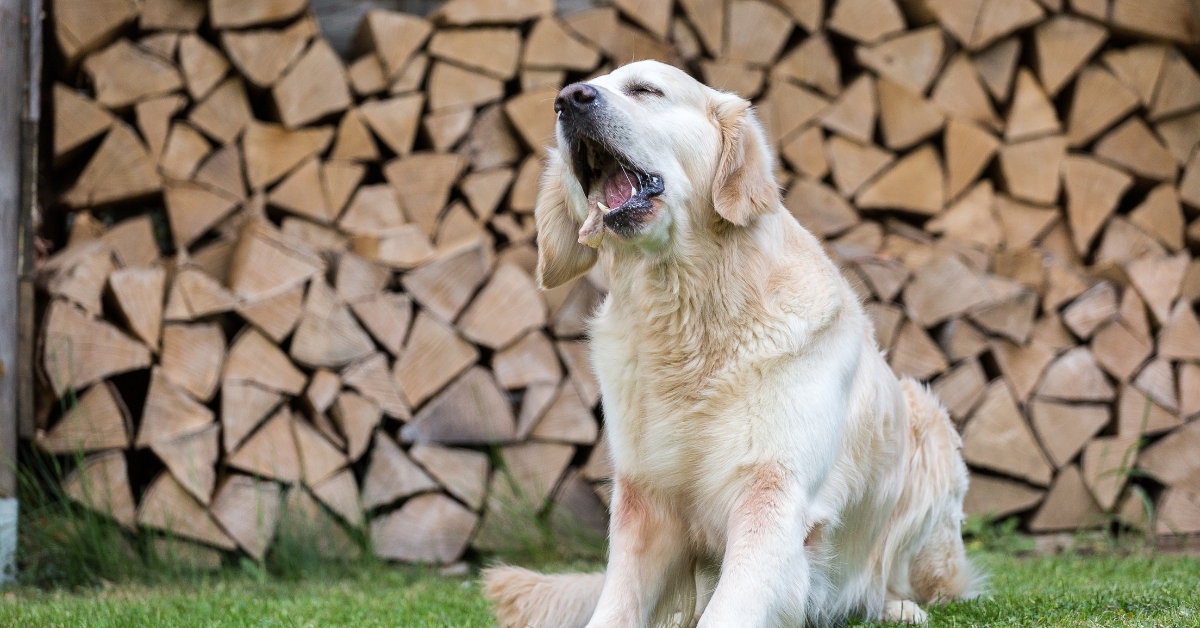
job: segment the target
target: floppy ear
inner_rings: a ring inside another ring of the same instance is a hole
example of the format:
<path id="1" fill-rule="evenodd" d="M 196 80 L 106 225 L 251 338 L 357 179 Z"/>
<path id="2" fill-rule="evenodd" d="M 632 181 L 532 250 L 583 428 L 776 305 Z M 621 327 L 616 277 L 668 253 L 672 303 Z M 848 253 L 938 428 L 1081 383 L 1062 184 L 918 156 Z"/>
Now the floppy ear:
<path id="1" fill-rule="evenodd" d="M 712 185 L 713 206 L 718 214 L 726 220 L 738 226 L 746 226 L 754 217 L 774 211 L 778 198 L 778 190 L 773 173 L 773 160 L 762 129 L 748 102 L 740 97 L 722 94 L 722 98 L 713 104 L 713 115 L 717 123 L 721 139 L 720 152 Z"/>
<path id="2" fill-rule="evenodd" d="M 551 151 L 546 169 L 542 177 L 535 210 L 538 251 L 537 280 L 544 289 L 554 288 L 589 271 L 599 258 L 597 251 L 578 242 L 582 222 L 568 206 L 567 184 L 570 176 L 566 164 L 556 151 Z"/>

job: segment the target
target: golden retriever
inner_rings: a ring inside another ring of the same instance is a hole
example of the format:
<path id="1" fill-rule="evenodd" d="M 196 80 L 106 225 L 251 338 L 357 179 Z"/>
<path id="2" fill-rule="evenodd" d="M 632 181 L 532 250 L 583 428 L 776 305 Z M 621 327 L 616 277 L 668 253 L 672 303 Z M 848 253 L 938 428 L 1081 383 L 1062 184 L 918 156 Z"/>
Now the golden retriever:
<path id="1" fill-rule="evenodd" d="M 773 157 L 748 101 L 707 87 L 671 66 L 644 60 L 563 89 L 556 100 L 558 149 L 551 152 L 536 207 L 539 283 L 549 289 L 586 273 L 599 259 L 611 288 L 590 326 L 593 367 L 600 381 L 614 473 L 607 571 L 601 574 L 542 575 L 512 567 L 492 568 L 484 573 L 484 590 L 503 628 L 623 628 L 670 625 L 728 628 L 785 627 L 835 624 L 851 616 L 914 623 L 926 621 L 922 605 L 971 596 L 977 578 L 964 553 L 960 532 L 967 477 L 959 437 L 939 401 L 913 379 L 898 380 L 881 355 L 869 320 L 854 292 L 819 244 L 782 206 L 773 173 Z"/>

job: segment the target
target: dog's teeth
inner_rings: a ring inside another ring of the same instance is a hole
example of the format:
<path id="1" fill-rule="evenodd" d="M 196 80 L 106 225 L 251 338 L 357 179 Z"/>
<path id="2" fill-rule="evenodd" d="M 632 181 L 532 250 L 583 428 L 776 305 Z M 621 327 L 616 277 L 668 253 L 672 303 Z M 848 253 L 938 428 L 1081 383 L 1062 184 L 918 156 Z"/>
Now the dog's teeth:
<path id="1" fill-rule="evenodd" d="M 607 214 L 612 210 L 603 203 L 597 201 L 597 207 L 603 214 Z"/>

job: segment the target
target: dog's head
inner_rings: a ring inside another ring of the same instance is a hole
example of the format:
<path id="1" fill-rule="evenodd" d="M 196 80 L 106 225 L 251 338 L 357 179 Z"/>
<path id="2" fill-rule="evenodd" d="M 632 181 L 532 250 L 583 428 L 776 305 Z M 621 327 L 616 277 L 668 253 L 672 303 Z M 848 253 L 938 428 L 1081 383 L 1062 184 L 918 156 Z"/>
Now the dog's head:
<path id="1" fill-rule="evenodd" d="M 756 217 L 777 210 L 778 198 L 771 155 L 749 102 L 735 95 L 710 89 L 674 67 L 646 60 L 621 67 L 610 74 L 565 87 L 556 98 L 558 150 L 552 152 L 543 178 L 536 210 L 539 252 L 538 275 L 542 287 L 553 288 L 588 271 L 598 258 L 598 247 L 615 247 L 626 253 L 659 254 L 699 230 L 720 231 L 750 225 Z"/>

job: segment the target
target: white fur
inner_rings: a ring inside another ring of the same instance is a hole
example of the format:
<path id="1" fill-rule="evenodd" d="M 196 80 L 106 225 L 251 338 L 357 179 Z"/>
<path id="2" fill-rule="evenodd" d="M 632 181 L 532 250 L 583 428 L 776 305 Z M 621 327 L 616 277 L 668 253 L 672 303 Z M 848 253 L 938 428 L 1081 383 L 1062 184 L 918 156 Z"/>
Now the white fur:
<path id="1" fill-rule="evenodd" d="M 958 535 L 967 478 L 957 434 L 937 399 L 913 380 L 898 381 L 882 357 L 861 304 L 816 240 L 780 204 L 764 135 L 743 100 L 708 88 L 662 63 L 640 61 L 593 80 L 610 111 L 608 140 L 642 169 L 662 174 L 666 188 L 651 224 L 629 241 L 607 234 L 597 256 L 574 240 L 592 200 L 554 152 L 537 206 L 540 281 L 554 285 L 585 272 L 597 258 L 605 267 L 611 290 L 591 325 L 591 341 L 615 472 L 609 558 L 602 588 L 567 579 L 505 568 L 485 573 L 486 592 L 502 626 L 619 628 L 695 622 L 701 628 L 747 628 L 830 624 L 851 616 L 917 622 L 925 615 L 913 602 L 928 603 L 969 596 L 975 579 Z M 649 82 L 664 92 L 662 97 L 626 94 L 624 87 L 633 81 Z M 590 618 L 577 611 L 595 605 Z"/>

